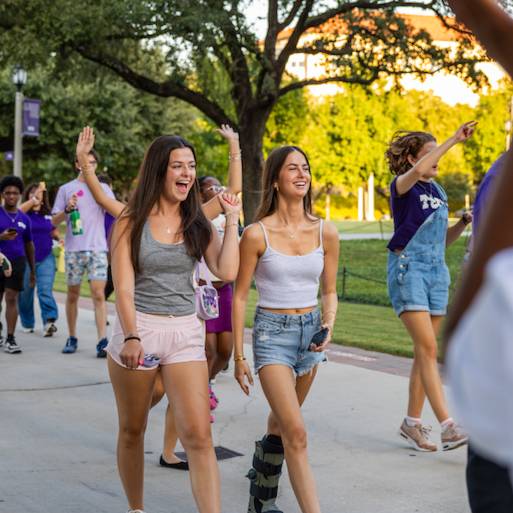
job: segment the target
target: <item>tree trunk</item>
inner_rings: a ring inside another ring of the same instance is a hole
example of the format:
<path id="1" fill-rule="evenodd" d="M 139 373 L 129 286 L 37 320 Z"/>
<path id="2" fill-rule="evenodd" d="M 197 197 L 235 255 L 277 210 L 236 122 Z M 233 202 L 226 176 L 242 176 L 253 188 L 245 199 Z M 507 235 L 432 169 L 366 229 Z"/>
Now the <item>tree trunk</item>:
<path id="1" fill-rule="evenodd" d="M 266 122 L 269 116 L 271 109 L 267 109 L 257 112 L 254 111 L 245 117 L 247 122 L 240 122 L 240 141 L 242 154 L 243 174 L 243 201 L 244 223 L 246 226 L 252 223 L 258 206 L 260 202 L 262 187 L 262 174 L 264 162 L 263 155 L 263 139 Z"/>

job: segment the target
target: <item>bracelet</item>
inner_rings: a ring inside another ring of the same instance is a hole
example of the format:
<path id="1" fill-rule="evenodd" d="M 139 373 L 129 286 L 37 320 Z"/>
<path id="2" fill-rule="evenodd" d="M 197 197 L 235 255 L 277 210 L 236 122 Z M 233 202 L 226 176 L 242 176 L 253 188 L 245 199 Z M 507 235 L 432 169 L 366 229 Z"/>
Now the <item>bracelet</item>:
<path id="1" fill-rule="evenodd" d="M 225 226 L 225 228 L 232 226 L 238 226 L 238 223 L 236 222 L 234 223 L 227 223 Z"/>
<path id="2" fill-rule="evenodd" d="M 229 154 L 229 157 L 228 157 L 230 161 L 232 160 L 237 161 L 241 160 L 241 154 L 240 152 L 236 154 Z"/>
<path id="3" fill-rule="evenodd" d="M 467 221 L 466 214 L 463 214 L 461 218 L 462 223 L 463 221 L 464 226 L 466 226 L 471 223 L 471 219 L 468 219 Z"/>
<path id="4" fill-rule="evenodd" d="M 242 355 L 237 355 L 235 356 L 234 357 L 234 362 L 240 361 L 244 361 L 247 359 Z"/>
<path id="5" fill-rule="evenodd" d="M 136 340 L 140 342 L 141 342 L 141 338 L 138 336 L 134 335 L 130 335 L 130 336 L 125 337 L 124 342 L 125 343 L 130 340 Z"/>

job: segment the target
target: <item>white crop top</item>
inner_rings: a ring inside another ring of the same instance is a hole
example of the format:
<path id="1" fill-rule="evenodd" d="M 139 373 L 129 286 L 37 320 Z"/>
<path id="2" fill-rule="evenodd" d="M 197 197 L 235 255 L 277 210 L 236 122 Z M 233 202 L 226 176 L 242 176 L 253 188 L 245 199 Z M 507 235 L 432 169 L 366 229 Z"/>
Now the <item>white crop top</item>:
<path id="1" fill-rule="evenodd" d="M 310 253 L 303 255 L 286 255 L 275 250 L 270 246 L 268 235 L 263 224 L 259 222 L 264 234 L 266 245 L 266 250 L 260 258 L 255 269 L 255 282 L 259 297 L 258 306 L 266 308 L 283 309 L 303 308 L 316 306 L 318 302 L 319 280 L 324 268 L 323 227 L 323 220 L 320 219 L 320 242 L 318 247 Z"/>

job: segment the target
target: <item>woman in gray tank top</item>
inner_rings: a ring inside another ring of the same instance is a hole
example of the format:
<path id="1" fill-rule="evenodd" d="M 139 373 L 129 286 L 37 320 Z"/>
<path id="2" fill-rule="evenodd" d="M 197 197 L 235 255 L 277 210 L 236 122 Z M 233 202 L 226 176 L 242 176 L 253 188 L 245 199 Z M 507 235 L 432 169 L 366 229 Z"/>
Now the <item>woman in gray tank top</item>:
<path id="1" fill-rule="evenodd" d="M 225 235 L 222 242 L 202 212 L 196 175 L 196 159 L 193 147 L 179 136 L 163 136 L 156 139 L 148 149 L 140 169 L 136 188 L 125 211 L 114 226 L 111 243 L 113 276 L 116 293 L 117 318 L 107 351 L 109 372 L 116 399 L 119 418 L 118 451 L 118 467 L 131 513 L 143 512 L 144 433 L 159 363 L 166 394 L 174 406 L 177 431 L 188 456 L 193 494 L 200 513 L 220 513 L 220 491 L 218 469 L 212 443 L 209 416 L 208 375 L 204 345 L 204 323 L 198 319 L 195 310 L 193 274 L 196 263 L 203 257 L 212 272 L 226 281 L 234 281 L 239 262 L 237 228 L 240 205 L 238 198 L 230 194 L 221 195 L 219 201 L 227 218 Z M 94 140 L 86 130 L 78 144 L 91 147 Z M 161 360 L 155 365 L 151 358 L 144 358 L 151 352 Z"/>
<path id="2" fill-rule="evenodd" d="M 254 275 L 259 297 L 253 331 L 253 348 L 255 368 L 271 409 L 267 424 L 267 433 L 256 445 L 253 466 L 248 475 L 251 481 L 248 513 L 282 513 L 275 503 L 282 464 L 285 457 L 291 482 L 303 513 L 321 513 L 313 473 L 308 462 L 306 446 L 306 432 L 300 409 L 312 385 L 318 364 L 326 359 L 323 352 L 331 337 L 338 304 L 336 285 L 339 251 L 338 231 L 334 225 L 315 218 L 311 213 L 311 177 L 308 159 L 302 150 L 292 145 L 275 149 L 267 159 L 264 171 L 262 200 L 256 217 L 258 222 L 245 229 L 240 245 L 241 264 L 235 287 L 233 302 L 233 317 L 235 376 L 243 391 L 248 395 L 249 389 L 246 380 L 253 384 L 252 375 L 243 353 L 243 336 L 245 312 L 249 289 Z M 319 283 L 322 287 L 322 314 L 317 305 Z M 318 333 L 319 345 L 312 344 L 312 338 Z"/>

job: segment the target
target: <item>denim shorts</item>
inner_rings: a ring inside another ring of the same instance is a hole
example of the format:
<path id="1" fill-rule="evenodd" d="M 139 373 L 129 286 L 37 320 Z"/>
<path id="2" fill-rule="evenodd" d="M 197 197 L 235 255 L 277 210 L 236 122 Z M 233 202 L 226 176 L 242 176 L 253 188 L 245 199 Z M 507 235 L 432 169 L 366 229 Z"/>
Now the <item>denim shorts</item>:
<path id="1" fill-rule="evenodd" d="M 321 329 L 321 316 L 318 308 L 306 314 L 298 315 L 280 314 L 269 312 L 257 307 L 255 315 L 253 333 L 253 349 L 255 373 L 259 372 L 261 368 L 267 365 L 280 364 L 291 367 L 298 376 L 306 374 L 321 362 L 328 361 L 324 352 L 312 352 L 308 350 L 313 335 Z"/>
<path id="2" fill-rule="evenodd" d="M 399 317 L 405 311 L 426 311 L 435 316 L 441 316 L 446 314 L 448 301 L 448 293 L 450 282 L 450 275 L 445 261 L 428 254 L 424 255 L 410 255 L 403 253 L 397 254 L 389 251 L 388 260 L 388 293 L 395 312 Z"/>

